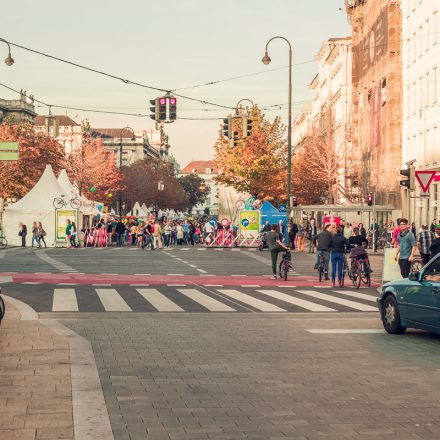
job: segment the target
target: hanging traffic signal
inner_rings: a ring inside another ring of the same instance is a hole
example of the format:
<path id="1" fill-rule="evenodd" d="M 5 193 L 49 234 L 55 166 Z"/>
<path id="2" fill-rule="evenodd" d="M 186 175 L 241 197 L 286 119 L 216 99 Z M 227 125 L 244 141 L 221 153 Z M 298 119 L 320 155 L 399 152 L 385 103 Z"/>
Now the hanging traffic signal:
<path id="1" fill-rule="evenodd" d="M 374 197 L 372 193 L 369 193 L 367 196 L 367 204 L 368 206 L 372 206 L 374 203 Z"/>
<path id="2" fill-rule="evenodd" d="M 159 99 L 159 121 L 161 122 L 166 120 L 167 119 L 166 116 L 167 101 L 166 97 L 162 97 L 160 98 Z"/>
<path id="3" fill-rule="evenodd" d="M 228 115 L 228 117 L 224 119 L 223 120 L 223 127 L 222 131 L 224 136 L 229 139 L 233 138 L 232 137 L 232 119 L 231 115 Z"/>
<path id="4" fill-rule="evenodd" d="M 402 180 L 400 180 L 400 186 L 406 187 L 407 188 L 411 191 L 415 191 L 415 168 L 412 164 L 406 169 L 400 170 L 401 175 L 406 177 L 406 179 Z"/>
<path id="5" fill-rule="evenodd" d="M 242 117 L 243 134 L 243 138 L 250 136 L 252 133 L 252 119 L 250 119 L 246 117 Z"/>
<path id="6" fill-rule="evenodd" d="M 172 121 L 176 120 L 176 112 L 177 100 L 175 97 L 171 96 L 170 98 L 169 96 L 169 120 Z"/>
<path id="7" fill-rule="evenodd" d="M 238 146 L 239 136 L 239 132 L 235 131 L 233 133 L 233 139 L 232 143 L 233 147 L 237 147 Z"/>
<path id="8" fill-rule="evenodd" d="M 150 110 L 152 113 L 150 114 L 150 118 L 156 121 L 159 121 L 159 98 L 157 98 L 153 100 L 150 100 L 150 106 L 151 104 Z"/>

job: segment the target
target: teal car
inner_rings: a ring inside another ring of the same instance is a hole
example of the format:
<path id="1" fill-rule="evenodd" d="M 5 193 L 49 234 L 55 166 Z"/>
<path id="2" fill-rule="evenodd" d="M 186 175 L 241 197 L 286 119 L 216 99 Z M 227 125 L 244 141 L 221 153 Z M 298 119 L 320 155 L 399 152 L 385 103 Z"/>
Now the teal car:
<path id="1" fill-rule="evenodd" d="M 388 333 L 397 334 L 401 334 L 408 328 L 417 328 L 436 333 L 440 333 L 440 254 L 438 254 L 427 263 L 420 272 L 411 272 L 408 278 L 387 283 L 382 286 L 382 290 L 380 296 L 377 300 L 384 328 Z"/>

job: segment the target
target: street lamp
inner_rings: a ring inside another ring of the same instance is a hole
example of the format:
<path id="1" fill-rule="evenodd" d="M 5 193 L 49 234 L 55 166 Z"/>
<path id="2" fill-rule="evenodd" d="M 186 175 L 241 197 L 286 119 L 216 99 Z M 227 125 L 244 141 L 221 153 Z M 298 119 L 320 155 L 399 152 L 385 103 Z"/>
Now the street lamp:
<path id="1" fill-rule="evenodd" d="M 253 109 L 255 106 L 255 105 L 252 100 L 251 100 L 247 98 L 242 98 L 244 99 L 240 99 L 237 103 L 235 107 L 236 109 L 236 114 L 238 114 L 239 110 L 239 104 L 244 101 L 246 101 L 250 103 L 251 103 Z"/>
<path id="2" fill-rule="evenodd" d="M 8 55 L 6 59 L 5 60 L 5 64 L 9 66 L 11 66 L 14 64 L 14 60 L 11 55 L 11 51 L 9 42 L 1 38 L 0 37 L 0 41 L 1 41 L 7 44 L 8 48 Z"/>
<path id="3" fill-rule="evenodd" d="M 291 143 L 292 121 L 292 48 L 291 44 L 288 39 L 284 37 L 278 36 L 270 38 L 266 45 L 265 54 L 262 60 L 263 64 L 267 65 L 272 61 L 268 54 L 268 47 L 271 41 L 275 39 L 282 39 L 288 44 L 289 48 L 289 64 L 288 87 L 288 136 L 287 177 L 287 212 L 289 217 L 290 215 L 291 205 L 290 201 L 291 197 L 291 185 L 292 163 L 291 165 L 292 157 L 292 147 Z"/>
<path id="4" fill-rule="evenodd" d="M 131 127 L 127 126 L 123 128 L 122 128 L 120 132 L 120 136 L 119 157 L 119 169 L 121 173 L 122 165 L 122 160 L 123 148 L 122 137 L 124 130 L 131 130 L 132 134 L 132 139 L 130 140 L 135 141 L 136 137 L 134 131 Z M 122 217 L 122 192 L 120 192 L 119 199 L 119 216 Z"/>

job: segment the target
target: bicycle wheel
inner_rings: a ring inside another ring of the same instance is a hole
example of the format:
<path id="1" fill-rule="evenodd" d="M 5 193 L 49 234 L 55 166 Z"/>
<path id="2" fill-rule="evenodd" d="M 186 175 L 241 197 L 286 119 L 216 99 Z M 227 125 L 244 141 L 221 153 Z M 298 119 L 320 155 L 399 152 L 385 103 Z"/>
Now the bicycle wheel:
<path id="1" fill-rule="evenodd" d="M 53 205 L 55 209 L 60 209 L 64 207 L 65 205 L 63 199 L 59 198 L 55 198 L 53 202 Z"/>
<path id="2" fill-rule="evenodd" d="M 323 275 L 323 267 L 321 263 L 320 264 L 318 268 L 319 280 L 320 283 L 322 281 Z"/>
<path id="3" fill-rule="evenodd" d="M 357 289 L 361 288 L 360 287 L 361 281 L 361 275 L 359 267 L 356 263 L 352 268 L 351 271 L 352 280 L 353 286 L 354 287 Z"/>
<path id="4" fill-rule="evenodd" d="M 0 248 L 4 248 L 7 247 L 7 241 L 5 237 L 0 237 Z"/>
<path id="5" fill-rule="evenodd" d="M 0 323 L 3 318 L 5 314 L 5 304 L 1 296 L 0 297 Z"/>
<path id="6" fill-rule="evenodd" d="M 288 272 L 289 268 L 289 264 L 286 260 L 283 264 L 283 277 L 286 282 L 287 280 Z"/>
<path id="7" fill-rule="evenodd" d="M 73 198 L 70 200 L 70 204 L 73 209 L 79 209 L 81 206 L 81 201 L 77 198 Z"/>

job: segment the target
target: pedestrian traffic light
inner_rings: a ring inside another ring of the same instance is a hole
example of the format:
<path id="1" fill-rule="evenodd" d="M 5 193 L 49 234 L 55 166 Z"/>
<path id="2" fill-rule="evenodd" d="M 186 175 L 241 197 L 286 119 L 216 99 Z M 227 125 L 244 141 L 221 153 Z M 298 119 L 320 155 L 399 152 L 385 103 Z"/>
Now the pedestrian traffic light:
<path id="1" fill-rule="evenodd" d="M 400 186 L 406 187 L 407 188 L 411 191 L 415 191 L 415 168 L 412 164 L 406 169 L 400 170 L 401 175 L 406 177 L 406 179 L 402 180 L 400 180 Z"/>
<path id="2" fill-rule="evenodd" d="M 368 206 L 372 206 L 374 203 L 374 197 L 372 193 L 369 193 L 367 196 L 367 204 Z"/>
<path id="3" fill-rule="evenodd" d="M 242 118 L 243 132 L 243 138 L 250 136 L 252 133 L 252 119 L 246 118 L 248 117 L 244 117 Z"/>
<path id="4" fill-rule="evenodd" d="M 162 97 L 160 98 L 159 99 L 159 121 L 161 122 L 166 120 L 167 119 L 166 115 L 167 101 L 166 97 Z"/>
<path id="5" fill-rule="evenodd" d="M 153 100 L 150 100 L 150 106 L 151 104 L 150 110 L 152 113 L 150 114 L 150 118 L 156 121 L 159 121 L 159 98 L 157 98 Z"/>
<path id="6" fill-rule="evenodd" d="M 223 120 L 223 134 L 226 138 L 231 139 L 232 131 L 232 116 L 230 115 L 228 115 L 228 117 L 224 119 Z"/>
<path id="7" fill-rule="evenodd" d="M 292 205 L 293 207 L 297 207 L 298 205 L 298 201 L 296 196 L 293 196 L 292 199 Z"/>
<path id="8" fill-rule="evenodd" d="M 177 100 L 175 97 L 171 96 L 170 98 L 169 96 L 169 120 L 172 121 L 176 120 L 176 110 Z"/>

